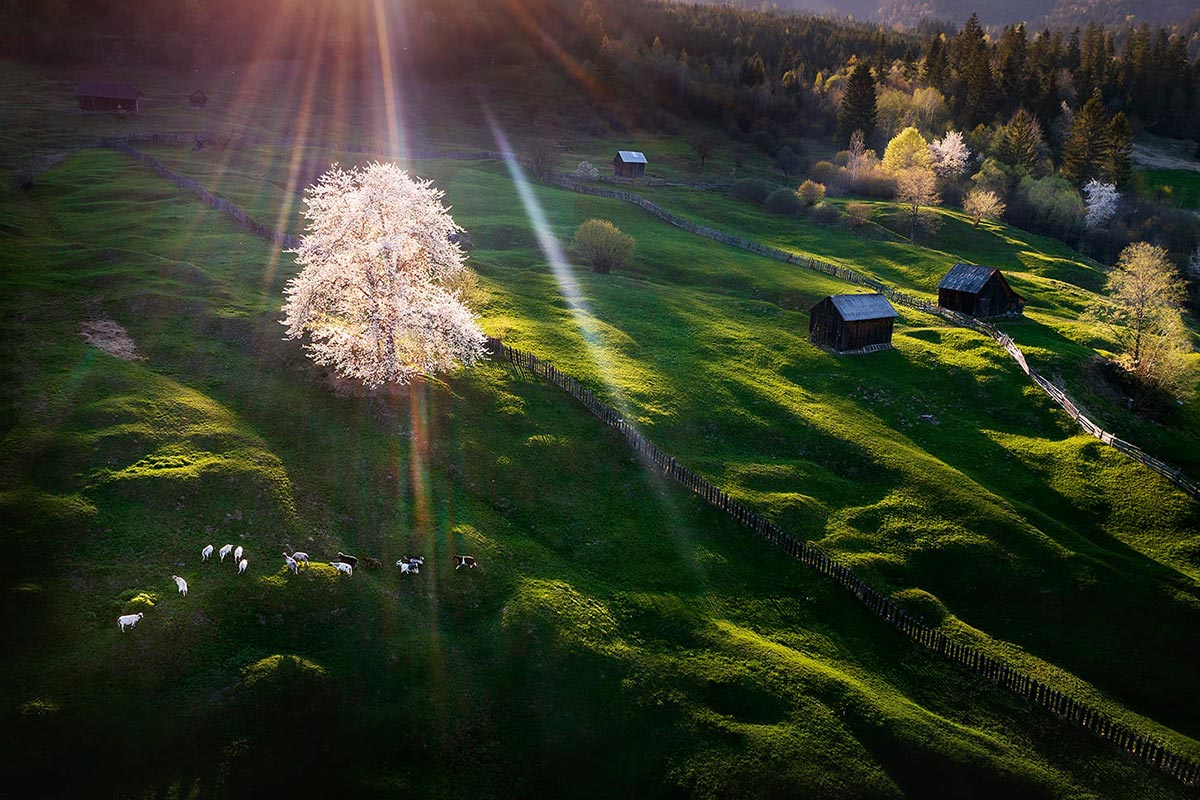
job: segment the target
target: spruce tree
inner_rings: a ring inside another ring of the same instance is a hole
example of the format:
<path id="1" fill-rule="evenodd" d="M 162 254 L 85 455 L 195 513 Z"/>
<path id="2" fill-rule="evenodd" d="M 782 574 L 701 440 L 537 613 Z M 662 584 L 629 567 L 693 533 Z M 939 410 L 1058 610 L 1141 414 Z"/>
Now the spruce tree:
<path id="1" fill-rule="evenodd" d="M 1128 188 L 1132 175 L 1131 163 L 1132 149 L 1132 133 L 1124 113 L 1118 112 L 1107 126 L 1100 161 L 1100 169 L 1106 181 L 1122 189 Z"/>
<path id="2" fill-rule="evenodd" d="M 1080 185 L 1090 178 L 1099 176 L 1101 155 L 1105 147 L 1106 125 L 1104 110 L 1099 90 L 1097 89 L 1076 115 L 1062 148 L 1060 174 L 1073 184 Z"/>
<path id="3" fill-rule="evenodd" d="M 876 129 L 877 101 L 875 81 L 868 66 L 859 62 L 851 73 L 848 80 L 845 94 L 842 101 L 839 125 L 842 136 L 848 138 L 853 131 L 861 129 L 868 140 Z"/>
<path id="4" fill-rule="evenodd" d="M 922 70 L 922 74 L 927 83 L 940 91 L 944 91 L 948 64 L 948 57 L 946 47 L 942 35 L 938 34 L 931 38 L 926 52 Z"/>
<path id="5" fill-rule="evenodd" d="M 1019 108 L 1005 127 L 999 145 L 998 160 L 1032 174 L 1042 159 L 1046 147 L 1041 126 L 1037 119 L 1024 108 Z"/>

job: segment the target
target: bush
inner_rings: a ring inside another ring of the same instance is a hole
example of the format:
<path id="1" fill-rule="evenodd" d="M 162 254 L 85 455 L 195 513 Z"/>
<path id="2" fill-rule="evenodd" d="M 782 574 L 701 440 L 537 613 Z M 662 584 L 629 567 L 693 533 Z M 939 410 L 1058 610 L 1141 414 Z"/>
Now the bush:
<path id="1" fill-rule="evenodd" d="M 782 188 L 769 193 L 763 204 L 766 211 L 773 214 L 788 215 L 794 215 L 800 212 L 803 208 L 801 201 L 796 192 L 790 189 Z"/>
<path id="2" fill-rule="evenodd" d="M 762 204 L 770 193 L 777 187 L 770 182 L 760 179 L 743 179 L 733 184 L 729 191 L 730 196 L 739 199 L 753 202 L 757 204 Z"/>
<path id="3" fill-rule="evenodd" d="M 842 215 L 841 211 L 836 205 L 825 202 L 819 202 L 811 208 L 810 213 L 811 219 L 819 224 L 830 225 L 838 222 Z"/>
<path id="4" fill-rule="evenodd" d="M 826 188 L 824 184 L 809 179 L 804 181 L 800 186 L 797 191 L 798 196 L 805 206 L 811 206 L 820 202 L 824 199 L 826 192 Z"/>
<path id="5" fill-rule="evenodd" d="M 870 221 L 873 210 L 871 204 L 860 202 L 850 202 L 845 207 L 845 211 L 848 224 L 852 227 L 859 228 L 867 225 Z"/>
<path id="6" fill-rule="evenodd" d="M 588 161 L 581 161 L 572 174 L 572 177 L 587 180 L 595 180 L 599 178 L 599 169 Z"/>
<path id="7" fill-rule="evenodd" d="M 850 188 L 854 193 L 870 197 L 892 199 L 896 192 L 896 181 L 894 177 L 877 168 L 864 167 L 859 170 L 857 179 L 850 180 Z"/>
<path id="8" fill-rule="evenodd" d="M 608 274 L 614 267 L 621 268 L 627 264 L 635 248 L 635 239 L 623 233 L 610 222 L 605 220 L 591 219 L 577 227 L 572 243 L 572 249 L 576 255 L 588 262 L 596 273 Z"/>
<path id="9" fill-rule="evenodd" d="M 838 177 L 838 169 L 833 163 L 823 160 L 815 163 L 809 173 L 811 180 L 826 185 L 836 182 Z"/>

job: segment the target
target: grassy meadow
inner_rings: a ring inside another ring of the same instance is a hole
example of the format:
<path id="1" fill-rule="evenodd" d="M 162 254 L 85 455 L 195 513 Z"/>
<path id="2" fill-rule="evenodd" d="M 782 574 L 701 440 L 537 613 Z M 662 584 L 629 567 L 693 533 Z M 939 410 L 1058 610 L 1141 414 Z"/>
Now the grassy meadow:
<path id="1" fill-rule="evenodd" d="M 295 267 L 282 255 L 119 153 L 85 149 L 39 176 L 31 192 L 0 194 L 5 290 L 0 297 L 0 501 L 11 558 L 0 569 L 6 609 L 0 713 L 6 774 L 38 780 L 48 795 L 200 796 L 278 791 L 288 785 L 379 798 L 414 791 L 435 796 L 964 797 L 1184 797 L 1182 787 L 914 647 L 847 597 L 651 471 L 567 397 L 493 362 L 443 380 L 370 395 L 335 382 L 280 336 L 281 289 Z M 538 186 L 535 192 L 560 240 L 592 216 L 611 220 L 639 242 L 632 267 L 605 277 L 571 266 L 583 303 L 567 303 L 502 164 L 418 161 L 410 169 L 435 181 L 472 239 L 471 263 L 482 279 L 484 330 L 554 361 L 624 408 L 660 446 L 792 531 L 817 542 L 930 621 L 1200 758 L 1200 679 L 1194 633 L 1200 621 L 1200 509 L 1165 481 L 1079 432 L 986 337 L 902 310 L 892 352 L 837 358 L 807 344 L 807 307 L 846 284 L 690 236 L 624 204 Z M 1029 319 L 1005 325 L 1035 360 L 1083 391 L 1083 365 L 1104 339 L 1073 321 L 1103 276 L 1063 246 L 1002 226 L 972 227 L 951 211 L 939 236 L 914 248 L 881 227 L 869 236 L 774 216 L 717 195 L 655 189 L 653 201 L 722 229 L 845 264 L 925 294 L 955 259 L 997 264 L 1030 300 Z M 270 223 L 299 232 L 298 191 L 333 160 L 360 160 L 335 150 L 157 148 L 149 151 Z M 1196 472 L 1197 409 L 1193 403 L 1136 441 Z M 387 567 L 342 578 L 320 563 L 289 577 L 279 551 L 380 556 Z M 79 323 L 104 316 L 125 325 L 143 358 L 125 362 L 84 344 Z M 201 546 L 245 545 L 250 574 L 198 560 Z M 454 131 L 429 123 L 421 141 L 488 147 L 480 126 Z M 390 562 L 412 552 L 429 557 L 421 576 L 397 576 Z M 145 620 L 122 635 L 113 618 L 142 609 Z M 64 143 L 94 122 L 60 117 Z M 475 553 L 479 570 L 452 570 L 452 554 Z M 672 169 L 688 173 L 686 145 L 676 136 Z M 505 125 L 537 98 L 502 105 Z M 287 115 L 278 108 L 253 122 L 267 130 Z M 576 144 L 571 157 L 606 152 L 598 145 Z M 171 573 L 191 582 L 187 598 L 177 596 Z"/>

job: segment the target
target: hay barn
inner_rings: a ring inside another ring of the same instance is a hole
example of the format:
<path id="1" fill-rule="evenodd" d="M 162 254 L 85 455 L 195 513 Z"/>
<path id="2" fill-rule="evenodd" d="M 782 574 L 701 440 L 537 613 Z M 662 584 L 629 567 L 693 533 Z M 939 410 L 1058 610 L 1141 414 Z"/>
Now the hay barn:
<path id="1" fill-rule="evenodd" d="M 128 83 L 97 81 L 88 80 L 81 83 L 76 87 L 74 94 L 78 101 L 80 112 L 114 112 L 139 113 L 139 99 L 145 95 L 134 85 Z"/>
<path id="2" fill-rule="evenodd" d="M 634 178 L 643 177 L 648 161 L 643 152 L 620 150 L 613 159 L 614 175 L 617 177 Z"/>
<path id="3" fill-rule="evenodd" d="M 977 317 L 997 316 L 1022 313 L 1025 300 L 1012 289 L 1000 271 L 996 268 L 958 263 L 946 274 L 938 285 L 938 305 L 946 309 Z"/>
<path id="4" fill-rule="evenodd" d="M 888 300 L 881 294 L 848 294 L 827 296 L 810 309 L 809 339 L 813 344 L 840 352 L 860 351 L 868 348 L 883 349 L 890 346 L 894 323 L 897 313 Z"/>

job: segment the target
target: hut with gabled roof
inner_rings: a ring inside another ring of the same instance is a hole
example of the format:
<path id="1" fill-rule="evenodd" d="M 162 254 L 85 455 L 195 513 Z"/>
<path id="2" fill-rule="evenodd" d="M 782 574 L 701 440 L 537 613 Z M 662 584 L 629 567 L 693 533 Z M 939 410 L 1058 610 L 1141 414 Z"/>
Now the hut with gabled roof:
<path id="1" fill-rule="evenodd" d="M 614 174 L 616 177 L 637 178 L 644 175 L 648 161 L 643 152 L 635 151 L 619 150 L 617 154 L 613 159 Z"/>
<path id="2" fill-rule="evenodd" d="M 80 112 L 112 112 L 139 113 L 139 99 L 145 94 L 134 85 L 129 83 L 86 80 L 77 85 L 74 94 L 78 101 Z"/>
<path id="3" fill-rule="evenodd" d="M 195 89 L 189 96 L 189 107 L 193 109 L 201 109 L 206 107 L 209 98 L 205 92 L 201 89 Z"/>
<path id="4" fill-rule="evenodd" d="M 998 268 L 958 263 L 943 277 L 938 286 L 938 304 L 943 308 L 976 317 L 986 317 L 1022 313 L 1026 300 L 1013 290 Z"/>
<path id="5" fill-rule="evenodd" d="M 885 296 L 877 294 L 848 294 L 827 296 L 810 309 L 809 339 L 815 345 L 841 352 L 869 351 L 890 348 L 895 317 L 899 316 Z"/>

